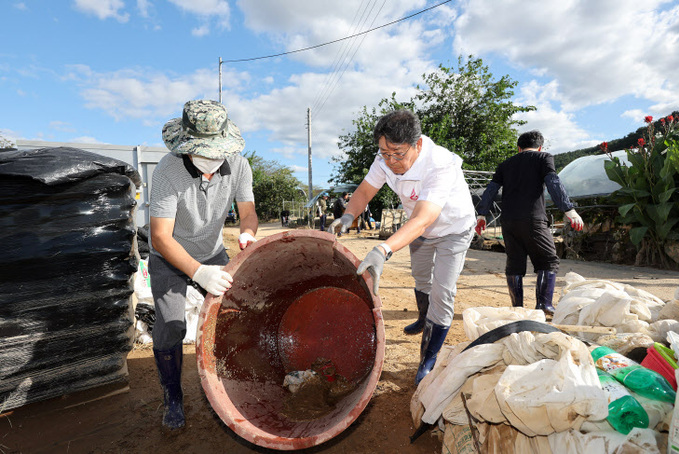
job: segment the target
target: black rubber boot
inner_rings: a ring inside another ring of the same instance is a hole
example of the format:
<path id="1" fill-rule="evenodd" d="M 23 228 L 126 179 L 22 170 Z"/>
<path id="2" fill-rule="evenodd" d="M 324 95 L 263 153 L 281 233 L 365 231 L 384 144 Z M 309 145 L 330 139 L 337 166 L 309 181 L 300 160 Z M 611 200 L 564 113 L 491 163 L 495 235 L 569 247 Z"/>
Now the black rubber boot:
<path id="1" fill-rule="evenodd" d="M 426 316 L 428 310 L 429 304 L 429 295 L 416 289 L 415 290 L 416 303 L 418 308 L 418 319 L 413 323 L 404 327 L 404 333 L 408 335 L 413 335 L 418 334 L 422 332 L 424 328 Z"/>
<path id="2" fill-rule="evenodd" d="M 415 384 L 419 385 L 420 381 L 429 373 L 434 366 L 439 352 L 444 342 L 450 327 L 436 324 L 426 319 L 421 342 L 421 360 L 416 375 Z"/>
<path id="3" fill-rule="evenodd" d="M 159 375 L 160 382 L 164 393 L 164 411 L 162 424 L 171 429 L 177 429 L 185 426 L 185 420 L 183 402 L 183 392 L 181 386 L 181 371 L 183 354 L 182 343 L 179 346 L 167 351 L 153 350 Z"/>
<path id="4" fill-rule="evenodd" d="M 523 276 L 517 275 L 507 275 L 506 279 L 513 308 L 514 307 L 523 307 Z"/>
<path id="5" fill-rule="evenodd" d="M 536 309 L 542 310 L 547 315 L 553 315 L 555 310 L 552 304 L 554 289 L 555 289 L 556 273 L 551 271 L 537 271 L 536 296 Z"/>

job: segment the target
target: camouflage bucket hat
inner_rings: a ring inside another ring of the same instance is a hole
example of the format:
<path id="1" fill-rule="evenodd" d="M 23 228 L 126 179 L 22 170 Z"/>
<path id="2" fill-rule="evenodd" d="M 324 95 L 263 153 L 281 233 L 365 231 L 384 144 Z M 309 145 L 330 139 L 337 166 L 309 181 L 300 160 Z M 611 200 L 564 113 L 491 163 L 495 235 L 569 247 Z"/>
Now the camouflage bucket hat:
<path id="1" fill-rule="evenodd" d="M 171 152 L 176 155 L 187 154 L 200 156 L 211 159 L 225 159 L 228 155 L 238 154 L 243 150 L 245 143 L 237 126 L 228 119 L 227 109 L 219 102 L 208 100 L 195 100 L 187 102 L 184 106 L 182 118 L 175 118 L 166 123 L 162 131 L 163 141 Z"/>

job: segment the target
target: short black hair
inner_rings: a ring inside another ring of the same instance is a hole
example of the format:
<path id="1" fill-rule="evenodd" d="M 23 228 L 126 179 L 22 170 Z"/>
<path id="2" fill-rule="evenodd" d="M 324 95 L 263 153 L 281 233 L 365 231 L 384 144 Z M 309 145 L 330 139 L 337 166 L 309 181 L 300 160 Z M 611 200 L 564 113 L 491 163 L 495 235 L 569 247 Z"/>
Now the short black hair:
<path id="1" fill-rule="evenodd" d="M 540 131 L 536 130 L 531 130 L 520 135 L 517 141 L 517 146 L 522 149 L 539 148 L 543 146 L 544 142 L 544 138 Z"/>
<path id="2" fill-rule="evenodd" d="M 348 195 L 348 193 L 347 192 L 343 192 L 341 196 L 343 197 Z"/>
<path id="3" fill-rule="evenodd" d="M 384 137 L 387 142 L 394 144 L 407 144 L 414 146 L 420 138 L 422 134 L 420 120 L 414 113 L 406 109 L 399 109 L 386 114 L 379 119 L 375 127 L 373 136 L 375 144 L 378 144 L 381 137 Z"/>

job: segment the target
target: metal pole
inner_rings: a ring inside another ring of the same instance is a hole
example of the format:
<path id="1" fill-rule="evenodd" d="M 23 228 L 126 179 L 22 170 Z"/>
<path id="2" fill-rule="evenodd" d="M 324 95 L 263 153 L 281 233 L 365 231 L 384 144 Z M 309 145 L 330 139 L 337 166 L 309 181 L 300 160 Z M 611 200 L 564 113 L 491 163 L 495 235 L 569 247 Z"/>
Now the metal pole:
<path id="1" fill-rule="evenodd" d="M 310 107 L 307 110 L 307 118 L 308 140 L 308 199 L 310 203 L 313 197 L 312 168 L 312 147 L 311 132 L 311 128 Z M 313 229 L 314 223 L 314 217 L 315 211 L 312 205 L 309 212 L 309 224 Z"/>
<path id="2" fill-rule="evenodd" d="M 309 201 L 314 197 L 312 192 L 313 188 L 312 181 L 312 148 L 311 129 L 310 108 L 308 108 L 307 111 L 308 140 L 308 195 Z"/>
<path id="3" fill-rule="evenodd" d="M 219 103 L 222 103 L 222 64 L 223 62 L 221 56 L 219 59 Z"/>

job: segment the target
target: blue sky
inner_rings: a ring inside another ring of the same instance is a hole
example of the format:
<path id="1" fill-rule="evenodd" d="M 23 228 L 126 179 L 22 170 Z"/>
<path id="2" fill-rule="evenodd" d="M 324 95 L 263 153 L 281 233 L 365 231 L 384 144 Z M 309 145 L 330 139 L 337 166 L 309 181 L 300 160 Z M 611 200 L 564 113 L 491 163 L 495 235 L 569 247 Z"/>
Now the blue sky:
<path id="1" fill-rule="evenodd" d="M 340 156 L 338 137 L 353 129 L 351 121 L 364 106 L 372 107 L 395 91 L 402 101 L 412 97 L 423 73 L 432 72 L 439 63 L 454 67 L 459 55 L 481 57 L 497 79 L 506 74 L 518 82 L 514 102 L 537 107 L 537 111 L 522 115 L 528 122 L 521 130 L 539 129 L 546 135 L 548 151 L 556 154 L 618 138 L 642 126 L 644 115 L 662 116 L 679 109 L 679 2 L 662 0 L 561 0 L 455 0 L 412 18 L 352 39 L 308 51 L 262 60 L 223 64 L 223 101 L 246 140 L 246 150 L 291 167 L 304 185 L 308 184 L 306 111 L 312 107 L 313 185 L 326 188 L 333 169 L 332 156 Z M 160 132 L 165 122 L 180 115 L 185 100 L 219 97 L 218 62 L 277 54 L 331 41 L 402 18 L 443 1 L 414 0 L 4 0 L 0 7 L 0 107 L 0 134 L 6 138 L 65 142 L 163 146 Z"/>

